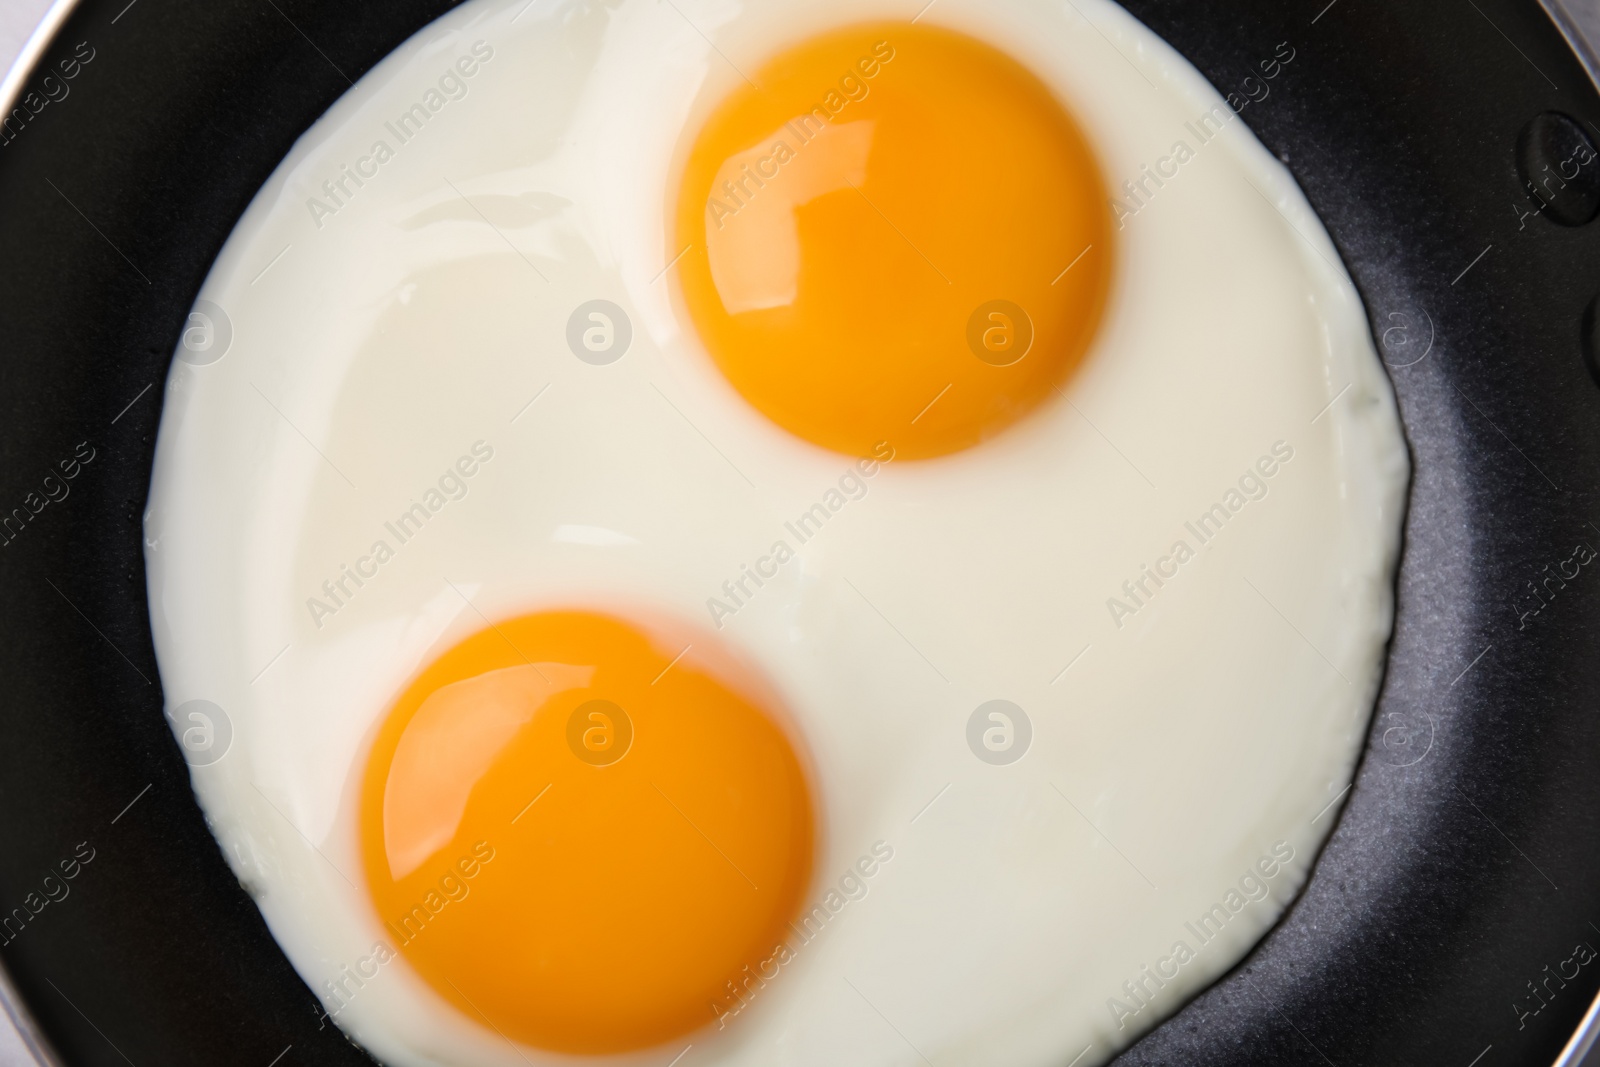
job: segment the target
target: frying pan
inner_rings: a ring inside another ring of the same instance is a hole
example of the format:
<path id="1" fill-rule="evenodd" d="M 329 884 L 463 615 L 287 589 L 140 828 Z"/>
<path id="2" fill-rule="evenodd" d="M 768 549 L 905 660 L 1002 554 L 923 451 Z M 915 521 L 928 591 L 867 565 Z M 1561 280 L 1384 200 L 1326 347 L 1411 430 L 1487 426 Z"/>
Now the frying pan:
<path id="1" fill-rule="evenodd" d="M 1123 0 L 1227 95 L 1284 41 L 1297 59 L 1241 117 L 1298 178 L 1355 277 L 1398 396 L 1415 468 L 1387 676 L 1354 788 L 1319 818 L 1338 821 L 1303 896 L 1242 965 L 1120 1056 L 1120 1067 L 1460 1065 L 1576 1063 L 1578 1030 L 1600 982 L 1600 912 L 1600 565 L 1572 568 L 1578 545 L 1600 546 L 1600 225 L 1584 223 L 1600 203 L 1600 162 L 1582 168 L 1560 189 L 1547 180 L 1577 136 L 1600 141 L 1600 97 L 1560 26 L 1531 0 Z M 0 948 L 15 989 L 10 1002 L 42 1054 L 72 1065 L 351 1065 L 372 1062 L 329 1025 L 226 865 L 192 796 L 185 764 L 165 719 L 145 600 L 141 526 L 168 362 L 204 275 L 248 202 L 298 136 L 360 75 L 452 4 L 446 0 L 83 0 L 55 11 L 59 26 L 22 90 L 56 71 L 55 96 L 0 134 L 0 518 L 28 509 L 0 538 L 0 917 L 72 863 L 75 877 Z M 1551 191 L 1544 211 L 1524 188 L 1530 176 Z"/>

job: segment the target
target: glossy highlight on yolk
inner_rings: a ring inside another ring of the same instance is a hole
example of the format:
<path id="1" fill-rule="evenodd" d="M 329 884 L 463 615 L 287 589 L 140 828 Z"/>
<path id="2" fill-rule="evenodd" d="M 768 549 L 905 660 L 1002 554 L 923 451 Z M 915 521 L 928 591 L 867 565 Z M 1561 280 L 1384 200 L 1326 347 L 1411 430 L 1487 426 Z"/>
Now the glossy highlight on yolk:
<path id="1" fill-rule="evenodd" d="M 689 149 L 675 211 L 682 298 L 713 360 L 745 399 L 775 423 L 815 445 L 860 456 L 885 439 L 909 460 L 946 455 L 987 440 L 1031 412 L 1079 366 L 1094 336 L 1107 298 L 1112 259 L 1109 197 L 1085 135 L 1044 84 L 1012 58 L 966 35 L 922 24 L 886 23 L 838 29 L 788 49 L 758 70 L 713 111 Z"/>
<path id="2" fill-rule="evenodd" d="M 799 907 L 810 877 L 815 831 L 807 774 L 762 685 L 703 633 L 642 628 L 600 613 L 561 610 L 504 620 L 445 651 L 409 685 L 380 726 L 360 787 L 358 834 L 372 903 L 402 956 L 432 989 L 466 1016 L 514 1041 L 557 1052 L 595 1055 L 645 1048 L 711 1023 L 732 982 L 770 956 Z"/>

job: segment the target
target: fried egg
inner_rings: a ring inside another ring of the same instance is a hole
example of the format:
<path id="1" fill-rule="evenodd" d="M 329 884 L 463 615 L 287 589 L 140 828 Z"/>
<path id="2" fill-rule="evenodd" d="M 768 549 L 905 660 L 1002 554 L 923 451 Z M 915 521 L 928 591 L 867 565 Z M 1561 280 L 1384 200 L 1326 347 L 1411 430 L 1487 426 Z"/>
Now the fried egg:
<path id="1" fill-rule="evenodd" d="M 145 529 L 152 623 L 169 713 L 209 826 L 323 1015 L 391 1065 L 1015 1065 L 1101 1064 L 1239 961 L 1295 898 L 1351 780 L 1382 672 L 1408 465 L 1394 402 L 1352 281 L 1295 182 L 1243 126 L 1244 97 L 1223 97 L 1158 37 L 1108 0 L 761 0 L 469 0 L 384 59 L 303 136 L 245 213 L 206 280 L 170 372 Z M 1295 49 L 1286 41 L 1259 63 L 1262 78 L 1291 80 Z"/>

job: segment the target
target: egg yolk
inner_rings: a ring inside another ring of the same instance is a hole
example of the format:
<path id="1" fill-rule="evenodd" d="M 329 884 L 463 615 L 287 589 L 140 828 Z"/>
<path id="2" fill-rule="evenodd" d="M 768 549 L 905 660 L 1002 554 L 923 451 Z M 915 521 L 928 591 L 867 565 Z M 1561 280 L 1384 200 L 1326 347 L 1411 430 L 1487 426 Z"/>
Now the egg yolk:
<path id="1" fill-rule="evenodd" d="M 966 35 L 922 24 L 891 23 L 838 29 L 786 50 L 757 71 L 713 111 L 688 151 L 675 211 L 682 297 L 710 355 L 738 392 L 768 418 L 808 442 L 851 455 L 865 455 L 882 440 L 911 460 L 950 454 L 990 438 L 1030 412 L 1079 365 L 1096 331 L 1106 299 L 1112 259 L 1109 198 L 1086 137 L 1047 87 L 1015 60 Z"/>
<path id="2" fill-rule="evenodd" d="M 557 1052 L 599 1055 L 648 1047 L 716 1021 L 715 1004 L 737 1004 L 732 989 L 771 960 L 799 906 L 810 876 L 815 826 L 806 774 L 761 685 L 700 633 L 647 630 L 602 614 L 570 611 L 533 614 L 498 623 L 447 650 L 410 684 L 379 728 L 360 790 L 359 832 L 363 866 L 373 903 L 401 955 L 441 997 L 506 1039 Z"/>

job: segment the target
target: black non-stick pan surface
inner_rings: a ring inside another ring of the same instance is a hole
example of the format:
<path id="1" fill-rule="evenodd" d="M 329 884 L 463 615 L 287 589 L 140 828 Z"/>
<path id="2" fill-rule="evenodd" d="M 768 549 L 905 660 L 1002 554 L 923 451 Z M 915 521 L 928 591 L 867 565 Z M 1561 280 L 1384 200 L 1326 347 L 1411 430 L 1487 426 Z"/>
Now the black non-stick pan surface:
<path id="1" fill-rule="evenodd" d="M 1415 466 L 1390 666 L 1365 757 L 1347 801 L 1320 816 L 1338 824 L 1302 899 L 1240 968 L 1124 1054 L 1119 1064 L 1489 1067 L 1551 1064 L 1600 986 L 1600 913 L 1600 563 L 1574 563 L 1600 542 L 1600 367 L 1585 363 L 1585 310 L 1600 292 L 1600 225 L 1573 225 L 1600 204 L 1600 161 L 1585 165 L 1543 212 L 1525 191 L 1518 148 L 1534 157 L 1534 178 L 1571 157 L 1548 121 L 1522 136 L 1540 114 L 1562 112 L 1599 140 L 1600 99 L 1563 40 L 1533 0 L 1129 0 L 1128 7 L 1193 61 L 1221 92 L 1250 100 L 1241 117 L 1297 177 L 1354 274 L 1399 398 Z M 371 1062 L 321 1019 L 317 1001 L 288 965 L 209 834 L 166 720 L 146 609 L 141 527 L 167 368 L 191 301 L 237 218 L 300 133 L 385 54 L 452 5 L 442 0 L 82 0 L 43 62 L 77 61 L 66 93 L 9 130 L 0 154 L 0 519 L 25 508 L 0 541 L 0 917 L 23 905 L 66 860 L 77 876 L 0 949 L 0 958 L 63 1059 L 72 1065 L 327 1065 Z M 1268 82 L 1256 67 L 1283 42 L 1296 56 Z"/>

